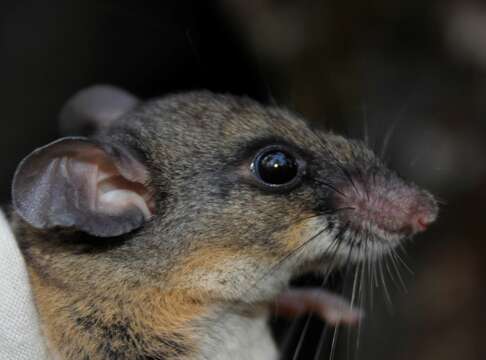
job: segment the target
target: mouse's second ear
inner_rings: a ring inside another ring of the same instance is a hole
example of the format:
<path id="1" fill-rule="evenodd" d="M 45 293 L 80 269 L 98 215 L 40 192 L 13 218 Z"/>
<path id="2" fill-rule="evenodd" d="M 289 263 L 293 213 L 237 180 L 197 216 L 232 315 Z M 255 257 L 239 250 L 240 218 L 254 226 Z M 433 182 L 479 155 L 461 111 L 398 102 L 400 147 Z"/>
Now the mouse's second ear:
<path id="1" fill-rule="evenodd" d="M 137 97 L 122 89 L 109 85 L 95 85 L 80 91 L 71 97 L 64 106 L 60 114 L 60 124 L 61 132 L 65 135 L 90 135 L 101 129 L 109 127 L 114 121 L 135 107 L 140 101 Z"/>
<path id="2" fill-rule="evenodd" d="M 141 161 L 125 148 L 108 146 L 83 138 L 65 138 L 34 151 L 20 163 L 15 176 L 12 189 L 13 205 L 18 214 L 33 227 L 40 229 L 49 229 L 55 227 L 64 227 L 73 228 L 98 237 L 112 237 L 122 235 L 142 226 L 152 215 L 153 207 L 150 200 L 150 193 L 147 188 L 148 178 L 147 172 Z"/>

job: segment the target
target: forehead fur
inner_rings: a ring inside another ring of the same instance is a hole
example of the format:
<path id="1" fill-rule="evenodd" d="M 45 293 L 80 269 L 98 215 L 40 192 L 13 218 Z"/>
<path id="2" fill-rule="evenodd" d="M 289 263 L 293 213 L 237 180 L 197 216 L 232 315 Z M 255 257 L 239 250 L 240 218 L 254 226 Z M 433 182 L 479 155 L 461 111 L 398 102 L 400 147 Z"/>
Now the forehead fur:
<path id="1" fill-rule="evenodd" d="M 299 116 L 281 108 L 263 106 L 248 98 L 214 94 L 206 91 L 169 96 L 144 103 L 139 108 L 125 116 L 112 131 L 112 136 L 124 138 L 129 133 L 132 141 L 155 162 L 161 161 L 163 166 L 176 161 L 185 161 L 189 159 L 204 159 L 206 164 L 211 165 L 213 161 L 221 163 L 221 156 L 228 160 L 245 147 L 261 140 L 286 142 L 296 146 L 314 155 L 324 157 L 331 161 L 337 161 L 348 164 L 358 158 L 364 162 L 375 162 L 373 153 L 360 144 L 331 133 L 324 133 L 310 128 L 308 123 Z"/>
<path id="2" fill-rule="evenodd" d="M 302 119 L 282 109 L 264 107 L 249 99 L 222 95 L 216 95 L 204 92 L 171 96 L 143 104 L 137 111 L 127 115 L 125 119 L 121 121 L 119 126 L 132 131 L 139 139 L 143 139 L 142 145 L 147 150 L 167 149 L 167 156 L 189 154 L 197 157 L 206 155 L 213 156 L 215 152 L 222 154 L 226 153 L 230 154 L 235 148 L 258 139 L 273 138 L 280 138 L 289 142 L 302 143 L 309 142 L 314 136 Z"/>

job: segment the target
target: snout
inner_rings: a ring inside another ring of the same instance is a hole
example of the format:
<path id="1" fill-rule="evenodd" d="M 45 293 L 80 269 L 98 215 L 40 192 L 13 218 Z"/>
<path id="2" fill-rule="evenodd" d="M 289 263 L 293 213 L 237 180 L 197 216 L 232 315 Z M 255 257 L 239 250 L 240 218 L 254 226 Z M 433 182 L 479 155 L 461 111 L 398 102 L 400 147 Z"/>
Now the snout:
<path id="1" fill-rule="evenodd" d="M 427 229 L 436 219 L 438 215 L 438 204 L 431 194 L 403 180 L 396 175 L 387 173 L 385 177 L 374 175 L 368 178 L 362 177 L 356 177 L 341 185 L 338 192 L 334 195 L 336 207 L 349 209 L 349 211 L 340 212 L 341 222 L 346 224 L 356 232 L 365 232 L 394 237 L 399 236 L 400 238 L 414 235 Z"/>

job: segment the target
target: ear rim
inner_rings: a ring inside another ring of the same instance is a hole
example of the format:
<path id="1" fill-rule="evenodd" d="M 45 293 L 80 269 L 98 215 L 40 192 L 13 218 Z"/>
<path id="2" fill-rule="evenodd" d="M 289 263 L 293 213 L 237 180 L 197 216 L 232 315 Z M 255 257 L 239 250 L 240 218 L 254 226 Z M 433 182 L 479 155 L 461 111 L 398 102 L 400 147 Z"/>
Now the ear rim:
<path id="1" fill-rule="evenodd" d="M 119 87 L 108 84 L 94 84 L 78 91 L 68 98 L 59 113 L 59 126 L 62 135 L 70 136 L 81 135 L 88 136 L 110 127 L 113 123 L 141 103 L 140 99 L 131 93 Z"/>
<path id="2" fill-rule="evenodd" d="M 104 228 L 113 230 L 114 226 L 110 226 L 110 222 L 114 223 L 116 219 L 121 219 L 125 220 L 121 224 L 117 223 L 118 231 L 112 231 L 96 230 L 96 226 L 92 226 L 88 223 L 63 223 L 59 221 L 52 223 L 45 223 L 38 219 L 31 219 L 27 213 L 25 201 L 20 200 L 18 195 L 20 192 L 19 188 L 22 184 L 23 171 L 28 168 L 29 161 L 35 161 L 35 157 L 42 156 L 45 151 L 49 151 L 52 147 L 61 146 L 66 143 L 79 142 L 83 145 L 95 146 L 99 150 L 112 159 L 115 166 L 121 173 L 119 161 L 118 157 L 120 154 L 127 155 L 130 150 L 124 150 L 119 146 L 113 146 L 116 152 L 108 151 L 111 146 L 97 140 L 84 137 L 75 136 L 61 138 L 36 149 L 29 154 L 19 163 L 13 177 L 11 189 L 12 207 L 16 214 L 24 221 L 37 230 L 50 230 L 56 228 L 72 229 L 81 232 L 97 237 L 105 238 L 116 237 L 129 233 L 140 228 L 150 221 L 153 216 L 153 211 L 150 218 L 136 213 L 135 209 L 129 210 L 123 214 L 116 216 L 105 214 L 96 214 L 94 222 L 98 224 L 108 223 Z M 132 182 L 140 184 L 148 188 L 148 172 L 146 172 L 147 179 L 137 178 L 126 179 Z M 132 155 L 128 155 L 133 157 L 129 160 L 132 160 L 136 158 Z M 66 209 L 66 214 L 70 213 Z"/>

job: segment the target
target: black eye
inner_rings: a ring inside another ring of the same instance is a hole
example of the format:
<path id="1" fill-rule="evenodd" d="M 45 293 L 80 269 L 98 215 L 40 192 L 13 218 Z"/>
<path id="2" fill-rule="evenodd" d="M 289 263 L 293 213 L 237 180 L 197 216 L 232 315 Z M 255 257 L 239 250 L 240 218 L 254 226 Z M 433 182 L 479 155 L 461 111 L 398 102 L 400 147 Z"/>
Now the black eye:
<path id="1" fill-rule="evenodd" d="M 300 165 L 296 158 L 287 150 L 276 147 L 270 147 L 261 151 L 256 157 L 252 165 L 252 170 L 258 180 L 269 186 L 276 188 L 285 187 L 295 184 L 301 174 Z"/>

